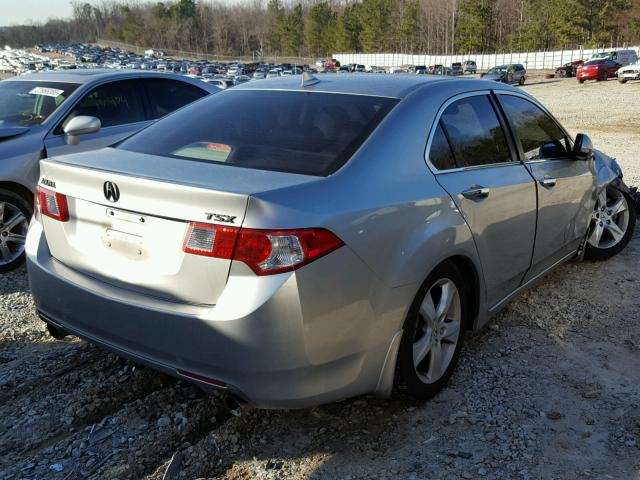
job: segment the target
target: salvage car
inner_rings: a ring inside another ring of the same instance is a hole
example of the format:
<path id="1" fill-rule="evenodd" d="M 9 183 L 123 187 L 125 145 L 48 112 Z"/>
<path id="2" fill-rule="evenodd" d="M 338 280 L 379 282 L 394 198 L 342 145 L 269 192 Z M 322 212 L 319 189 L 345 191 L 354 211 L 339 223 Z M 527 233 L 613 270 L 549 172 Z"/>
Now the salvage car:
<path id="1" fill-rule="evenodd" d="M 586 134 L 573 138 L 537 100 L 511 86 L 488 81 L 411 75 L 305 75 L 242 84 L 175 112 L 112 148 L 41 160 L 37 211 L 27 237 L 28 274 L 38 314 L 56 339 L 72 334 L 169 374 L 267 409 L 306 407 L 371 392 L 388 397 L 394 385 L 417 399 L 430 399 L 446 385 L 457 364 L 467 331 L 479 329 L 512 299 L 570 258 L 607 259 L 624 249 L 634 231 L 635 211 L 617 162 L 594 149 Z"/>
<path id="2" fill-rule="evenodd" d="M 598 59 L 594 60 L 590 60 L 577 69 L 576 73 L 576 77 L 581 84 L 588 80 L 607 81 L 609 77 L 614 77 L 621 66 L 621 65 L 614 61 L 603 59 Z"/>
<path id="3" fill-rule="evenodd" d="M 468 60 L 463 62 L 463 73 L 476 74 L 477 72 L 477 65 L 475 61 L 471 60 Z"/>
<path id="4" fill-rule="evenodd" d="M 616 73 L 618 77 L 618 81 L 623 84 L 630 80 L 640 80 L 640 62 L 631 65 L 625 66 L 620 68 Z"/>
<path id="5" fill-rule="evenodd" d="M 555 69 L 555 77 L 568 78 L 574 77 L 578 68 L 584 64 L 584 60 L 579 60 L 567 63 L 562 66 Z"/>
<path id="6" fill-rule="evenodd" d="M 488 80 L 510 84 L 516 84 L 523 85 L 526 80 L 526 70 L 522 64 L 508 64 L 494 67 L 481 75 L 481 79 Z"/>
<path id="7" fill-rule="evenodd" d="M 32 215 L 34 193 L 39 174 L 39 160 L 48 156 L 79 152 L 105 147 L 123 139 L 170 112 L 219 89 L 199 81 L 176 75 L 147 72 L 133 72 L 98 70 L 75 70 L 43 73 L 11 78 L 0 82 L 0 208 L 4 218 L 0 233 L 4 240 L 0 245 L 0 273 L 13 269 L 24 262 L 24 243 L 27 225 Z"/>

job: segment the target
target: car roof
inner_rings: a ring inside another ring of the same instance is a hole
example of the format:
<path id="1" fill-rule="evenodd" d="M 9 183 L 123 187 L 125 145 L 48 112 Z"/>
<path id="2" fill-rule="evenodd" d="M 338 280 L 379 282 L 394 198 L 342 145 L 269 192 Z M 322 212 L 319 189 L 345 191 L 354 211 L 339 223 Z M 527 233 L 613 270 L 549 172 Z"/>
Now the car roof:
<path id="1" fill-rule="evenodd" d="M 302 87 L 302 76 L 298 75 L 285 77 L 279 77 L 247 83 L 234 88 L 237 90 L 278 90 L 335 93 L 399 98 L 403 98 L 415 90 L 425 85 L 457 80 L 451 77 L 407 74 L 370 74 L 364 73 L 360 74 L 340 75 L 329 73 L 325 74 L 313 74 L 319 82 Z"/>
<path id="2" fill-rule="evenodd" d="M 83 84 L 105 79 L 152 77 L 163 78 L 184 79 L 183 76 L 167 73 L 153 72 L 138 70 L 121 70 L 99 69 L 74 69 L 70 70 L 58 70 L 33 74 L 11 77 L 4 81 L 38 81 L 61 82 Z"/>

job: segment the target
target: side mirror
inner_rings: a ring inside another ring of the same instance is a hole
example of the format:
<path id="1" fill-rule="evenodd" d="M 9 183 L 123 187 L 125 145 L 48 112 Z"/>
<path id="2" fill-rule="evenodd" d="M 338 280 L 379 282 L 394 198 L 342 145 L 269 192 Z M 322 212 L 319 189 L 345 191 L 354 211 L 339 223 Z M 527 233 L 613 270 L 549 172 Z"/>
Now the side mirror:
<path id="1" fill-rule="evenodd" d="M 72 118 L 64 128 L 66 144 L 71 145 L 75 145 L 79 144 L 81 135 L 98 132 L 101 127 L 101 122 L 98 118 L 90 116 L 77 116 Z"/>
<path id="2" fill-rule="evenodd" d="M 575 140 L 573 150 L 573 155 L 575 159 L 580 160 L 588 160 L 592 158 L 594 149 L 591 141 L 589 137 L 585 134 L 578 134 Z"/>

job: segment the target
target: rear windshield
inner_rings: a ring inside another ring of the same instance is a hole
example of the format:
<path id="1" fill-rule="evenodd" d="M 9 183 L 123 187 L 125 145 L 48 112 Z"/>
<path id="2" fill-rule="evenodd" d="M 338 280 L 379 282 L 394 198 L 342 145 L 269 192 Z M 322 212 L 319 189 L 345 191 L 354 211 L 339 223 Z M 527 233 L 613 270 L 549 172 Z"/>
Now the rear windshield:
<path id="1" fill-rule="evenodd" d="M 330 175 L 347 161 L 396 103 L 398 99 L 368 96 L 305 92 L 231 90 L 217 94 L 168 116 L 122 143 L 119 148 L 132 151 L 189 160 L 222 163 L 249 168 L 322 176 Z"/>

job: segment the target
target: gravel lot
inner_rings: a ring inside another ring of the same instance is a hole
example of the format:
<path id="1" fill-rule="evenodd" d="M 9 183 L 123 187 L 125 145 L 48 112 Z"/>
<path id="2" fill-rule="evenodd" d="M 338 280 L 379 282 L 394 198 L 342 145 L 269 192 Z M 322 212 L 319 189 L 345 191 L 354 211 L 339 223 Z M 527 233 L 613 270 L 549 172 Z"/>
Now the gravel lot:
<path id="1" fill-rule="evenodd" d="M 508 307 L 485 330 L 470 338 L 450 387 L 428 404 L 416 404 L 397 395 L 387 401 L 364 397 L 303 411 L 247 411 L 237 417 L 227 410 L 218 396 L 204 396 L 197 388 L 117 358 L 74 338 L 63 342 L 51 339 L 35 315 L 24 269 L 0 278 L 0 478 L 92 479 L 335 479 L 386 478 L 419 479 L 479 478 L 640 479 L 640 312 L 636 298 L 640 285 L 640 234 L 636 234 L 626 251 L 607 263 L 568 263 Z M 640 168 L 636 159 L 640 146 L 640 83 L 620 85 L 615 81 L 579 85 L 575 79 L 535 81 L 523 88 L 538 97 L 573 133 L 588 132 L 597 147 L 618 158 L 630 184 L 640 185 Z"/>

